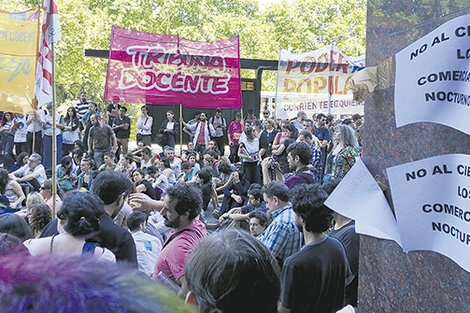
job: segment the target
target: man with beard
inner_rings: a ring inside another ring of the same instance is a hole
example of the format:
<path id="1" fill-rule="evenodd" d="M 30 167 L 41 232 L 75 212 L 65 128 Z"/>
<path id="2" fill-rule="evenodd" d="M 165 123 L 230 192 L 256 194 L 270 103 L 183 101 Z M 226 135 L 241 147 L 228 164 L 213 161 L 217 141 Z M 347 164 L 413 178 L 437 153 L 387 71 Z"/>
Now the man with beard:
<path id="1" fill-rule="evenodd" d="M 164 218 L 166 226 L 175 228 L 170 234 L 158 256 L 153 277 L 155 279 L 162 274 L 171 279 L 181 287 L 180 296 L 184 298 L 188 290 L 184 272 L 184 266 L 186 259 L 190 256 L 191 252 L 198 247 L 200 239 L 206 237 L 207 233 L 204 224 L 196 218 L 200 213 L 202 206 L 202 196 L 199 189 L 189 184 L 178 184 L 167 189 L 165 198 L 160 212 Z M 157 201 L 153 202 L 158 205 Z"/>
<path id="2" fill-rule="evenodd" d="M 117 262 L 125 262 L 134 267 L 137 268 L 136 246 L 133 238 L 129 232 L 115 223 L 114 221 L 120 213 L 125 203 L 125 200 L 132 188 L 132 184 L 125 174 L 112 171 L 103 171 L 93 180 L 92 193 L 101 199 L 103 202 L 106 213 L 99 217 L 100 230 L 90 238 L 85 239 L 89 242 L 97 242 L 100 246 L 110 250 L 115 254 Z M 39 238 L 52 236 L 58 233 L 57 225 L 58 220 L 54 218 L 44 229 Z"/>
<path id="3" fill-rule="evenodd" d="M 181 166 L 182 162 L 181 159 L 175 156 L 175 152 L 173 147 L 169 146 L 165 146 L 164 149 L 164 156 L 169 159 L 170 165 L 170 166 L 175 175 L 175 177 L 178 177 L 180 175 L 181 171 Z"/>
<path id="4" fill-rule="evenodd" d="M 202 154 L 207 148 L 210 141 L 210 136 L 216 133 L 213 125 L 207 122 L 207 116 L 205 112 L 201 112 L 199 118 L 199 122 L 190 125 L 181 118 L 180 120 L 184 127 L 190 131 L 195 131 L 193 141 L 194 146 L 196 151 Z"/>
<path id="5" fill-rule="evenodd" d="M 117 144 L 116 137 L 111 127 L 106 124 L 102 124 L 101 117 L 99 114 L 93 114 L 90 118 L 90 122 L 93 126 L 91 128 L 89 132 L 87 144 L 88 144 L 88 152 L 89 154 L 93 153 L 93 157 L 95 162 L 95 166 L 99 167 L 103 162 L 104 153 L 111 152 L 115 153 L 117 149 Z"/>

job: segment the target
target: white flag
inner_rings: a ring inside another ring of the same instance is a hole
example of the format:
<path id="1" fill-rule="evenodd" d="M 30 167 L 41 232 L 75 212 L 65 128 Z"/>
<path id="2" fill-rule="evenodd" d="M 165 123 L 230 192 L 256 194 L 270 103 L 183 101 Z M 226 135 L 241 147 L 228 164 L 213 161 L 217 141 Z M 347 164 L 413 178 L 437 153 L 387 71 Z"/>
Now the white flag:
<path id="1" fill-rule="evenodd" d="M 37 98 L 39 107 L 47 103 L 52 102 L 52 52 L 49 45 L 61 39 L 61 35 L 57 5 L 56 0 L 44 0 L 43 15 L 43 21 L 41 30 L 40 43 L 38 54 L 35 84 L 35 94 Z"/>

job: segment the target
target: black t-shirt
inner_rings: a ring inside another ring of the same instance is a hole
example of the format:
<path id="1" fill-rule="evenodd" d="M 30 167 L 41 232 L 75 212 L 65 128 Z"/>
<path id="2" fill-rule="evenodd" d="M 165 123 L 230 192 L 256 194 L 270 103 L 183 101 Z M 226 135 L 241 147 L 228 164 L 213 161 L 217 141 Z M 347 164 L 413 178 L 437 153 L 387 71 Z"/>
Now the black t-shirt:
<path id="1" fill-rule="evenodd" d="M 151 183 L 145 179 L 141 181 L 140 184 L 143 184 L 146 188 L 146 190 L 142 192 L 147 195 L 152 199 L 157 200 L 156 192 L 155 191 Z"/>
<path id="2" fill-rule="evenodd" d="M 335 312 L 343 307 L 346 278 L 350 275 L 350 272 L 344 249 L 341 243 L 336 239 L 326 236 L 322 240 L 306 245 L 298 252 L 289 257 L 285 260 L 281 275 L 281 293 L 280 300 L 283 307 L 291 309 L 291 313 L 305 312 L 306 313 L 331 313 Z"/>
<path id="3" fill-rule="evenodd" d="M 328 235 L 337 239 L 343 244 L 345 251 L 351 270 L 352 274 L 355 276 L 352 282 L 346 287 L 345 304 L 350 304 L 357 307 L 358 281 L 358 269 L 359 257 L 360 239 L 359 235 L 355 232 L 355 224 L 353 220 L 338 230 L 332 230 Z"/>
<path id="4" fill-rule="evenodd" d="M 259 138 L 259 148 L 261 149 L 265 149 L 266 151 L 262 158 L 265 158 L 267 156 L 268 148 L 268 139 L 267 135 L 263 132 L 261 132 L 261 134 Z"/>
<path id="5" fill-rule="evenodd" d="M 121 120 L 120 117 L 118 117 L 114 118 L 113 123 L 113 129 L 114 127 L 114 126 L 118 126 L 123 124 L 127 124 L 129 125 L 128 129 L 122 129 L 122 128 L 114 130 L 116 137 L 117 138 L 122 139 L 126 139 L 130 137 L 130 130 L 131 122 L 129 117 L 124 116 Z"/>
<path id="6" fill-rule="evenodd" d="M 279 163 L 281 170 L 282 173 L 288 173 L 289 171 L 289 166 L 287 160 L 287 156 L 288 154 L 287 151 L 288 146 L 296 141 L 292 140 L 294 139 L 288 138 L 283 142 L 284 147 L 285 147 L 282 153 L 274 158 Z"/>
<path id="7" fill-rule="evenodd" d="M 127 262 L 136 267 L 137 269 L 137 260 L 135 243 L 130 233 L 121 227 L 115 224 L 114 222 L 108 214 L 104 214 L 100 219 L 100 228 L 99 232 L 87 241 L 92 242 L 97 242 L 100 246 L 108 249 L 114 253 L 117 261 Z M 48 237 L 58 233 L 57 228 L 58 219 L 56 218 L 47 224 L 38 238 Z"/>
<path id="8" fill-rule="evenodd" d="M 113 120 L 117 117 L 110 116 L 109 113 L 116 114 L 118 114 L 119 108 L 119 104 L 116 109 L 112 103 L 107 106 L 106 110 L 108 113 L 108 125 L 111 126 L 113 125 Z"/>

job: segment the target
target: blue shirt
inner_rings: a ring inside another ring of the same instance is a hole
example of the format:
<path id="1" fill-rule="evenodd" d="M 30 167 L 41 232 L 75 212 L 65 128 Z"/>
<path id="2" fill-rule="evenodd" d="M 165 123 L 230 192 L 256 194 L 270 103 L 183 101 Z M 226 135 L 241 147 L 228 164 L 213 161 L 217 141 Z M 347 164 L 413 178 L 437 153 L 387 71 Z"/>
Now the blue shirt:
<path id="1" fill-rule="evenodd" d="M 251 205 L 246 205 L 241 207 L 241 210 L 243 214 L 245 214 L 257 211 L 264 213 L 267 213 L 267 208 L 265 202 L 261 202 L 261 204 L 257 207 L 255 207 Z"/>
<path id="2" fill-rule="evenodd" d="M 300 250 L 302 237 L 295 223 L 294 212 L 291 206 L 289 205 L 277 210 L 271 213 L 272 222 L 262 234 L 261 242 L 271 251 L 273 255 L 278 261 L 283 262 L 286 258 Z"/>

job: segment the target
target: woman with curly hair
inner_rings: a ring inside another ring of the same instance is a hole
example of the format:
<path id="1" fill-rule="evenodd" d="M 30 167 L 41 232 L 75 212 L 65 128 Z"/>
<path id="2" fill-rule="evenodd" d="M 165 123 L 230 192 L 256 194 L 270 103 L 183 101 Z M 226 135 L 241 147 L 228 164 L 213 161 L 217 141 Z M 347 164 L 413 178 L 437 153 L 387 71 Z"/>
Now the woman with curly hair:
<path id="1" fill-rule="evenodd" d="M 15 181 L 10 179 L 8 173 L 5 169 L 0 169 L 0 196 L 3 196 L 7 198 L 9 202 L 9 206 L 11 209 L 18 210 L 22 208 L 22 202 L 25 198 L 24 193 L 19 183 Z"/>
<path id="2" fill-rule="evenodd" d="M 115 257 L 113 253 L 107 249 L 100 247 L 95 243 L 86 242 L 85 240 L 100 230 L 99 218 L 105 213 L 102 201 L 97 197 L 89 193 L 79 192 L 71 192 L 66 195 L 61 210 L 57 213 L 58 219 L 58 227 L 59 234 L 49 237 L 33 239 L 24 242 L 31 255 L 54 254 L 77 255 L 91 255 L 101 260 L 115 262 Z"/>
<path id="3" fill-rule="evenodd" d="M 329 154 L 326 161 L 326 166 L 324 182 L 328 181 L 332 178 L 343 178 L 356 161 L 356 157 L 359 157 L 358 143 L 354 129 L 349 126 L 341 124 L 334 127 L 334 139 L 336 143 L 332 150 Z"/>
<path id="4" fill-rule="evenodd" d="M 31 207 L 29 211 L 28 220 L 30 226 L 34 236 L 37 238 L 45 227 L 52 219 L 52 215 L 51 211 L 47 205 L 43 204 L 36 204 Z"/>

